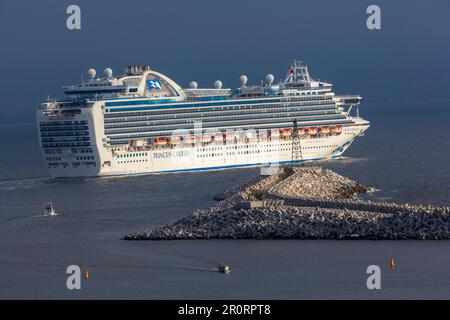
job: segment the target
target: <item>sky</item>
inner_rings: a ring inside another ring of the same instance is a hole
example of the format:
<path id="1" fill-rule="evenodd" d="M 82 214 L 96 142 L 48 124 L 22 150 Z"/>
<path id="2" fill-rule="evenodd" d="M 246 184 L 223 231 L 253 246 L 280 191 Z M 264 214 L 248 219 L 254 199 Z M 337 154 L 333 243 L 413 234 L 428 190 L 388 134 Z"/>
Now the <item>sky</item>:
<path id="1" fill-rule="evenodd" d="M 393 1 L 337 0 L 229 0 L 225 1 L 209 0 L 130 0 L 124 1 L 108 0 L 42 0 L 38 1 L 0 0 L 0 85 L 2 98 L 0 104 L 0 123 L 34 121 L 36 108 L 48 97 L 61 97 L 61 86 L 80 82 L 89 68 L 94 67 L 100 75 L 106 67 L 111 67 L 116 75 L 121 75 L 127 65 L 146 65 L 169 76 L 184 88 L 194 79 L 202 87 L 212 87 L 215 80 L 221 80 L 226 88 L 238 87 L 240 74 L 246 74 L 250 83 L 259 83 L 268 72 L 274 74 L 277 82 L 283 78 L 293 58 L 307 62 L 312 78 L 333 82 L 336 93 L 361 94 L 365 103 L 395 100 L 450 98 L 450 0 L 397 0 Z M 68 30 L 66 26 L 66 9 L 71 3 L 81 7 L 81 30 Z M 369 30 L 366 25 L 367 16 L 366 9 L 373 3 L 381 8 L 381 30 Z"/>

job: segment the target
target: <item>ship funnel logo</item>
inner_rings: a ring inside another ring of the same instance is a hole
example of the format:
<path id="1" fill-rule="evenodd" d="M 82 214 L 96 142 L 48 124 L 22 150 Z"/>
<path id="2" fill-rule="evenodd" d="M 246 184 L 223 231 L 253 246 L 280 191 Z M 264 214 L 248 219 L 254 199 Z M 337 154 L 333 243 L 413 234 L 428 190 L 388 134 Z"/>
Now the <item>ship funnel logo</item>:
<path id="1" fill-rule="evenodd" d="M 161 85 L 161 81 L 158 79 L 155 79 L 151 80 L 146 80 L 146 84 L 147 84 L 149 90 L 160 90 L 162 88 Z"/>

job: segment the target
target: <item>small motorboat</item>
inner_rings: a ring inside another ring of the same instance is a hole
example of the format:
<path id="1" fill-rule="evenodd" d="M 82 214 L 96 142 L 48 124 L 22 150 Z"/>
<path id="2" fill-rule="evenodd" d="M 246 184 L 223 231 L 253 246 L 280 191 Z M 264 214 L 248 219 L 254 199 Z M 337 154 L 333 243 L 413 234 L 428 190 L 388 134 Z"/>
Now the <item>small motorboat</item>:
<path id="1" fill-rule="evenodd" d="M 46 216 L 53 216 L 57 215 L 56 210 L 55 212 L 55 207 L 52 202 L 46 202 L 44 205 L 44 210 L 43 215 Z"/>
<path id="2" fill-rule="evenodd" d="M 219 265 L 218 267 L 218 271 L 221 273 L 229 273 L 231 270 L 229 266 L 227 265 Z"/>

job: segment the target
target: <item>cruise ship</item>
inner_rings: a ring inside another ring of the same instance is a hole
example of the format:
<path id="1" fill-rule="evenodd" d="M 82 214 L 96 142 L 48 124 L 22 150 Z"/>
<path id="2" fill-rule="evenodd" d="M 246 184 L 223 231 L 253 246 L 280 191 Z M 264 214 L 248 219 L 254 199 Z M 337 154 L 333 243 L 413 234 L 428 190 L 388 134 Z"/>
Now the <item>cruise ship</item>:
<path id="1" fill-rule="evenodd" d="M 148 66 L 128 66 L 122 76 L 114 77 L 111 68 L 106 68 L 102 77 L 97 77 L 95 69 L 88 69 L 89 80 L 77 85 L 63 87 L 64 97 L 60 99 L 49 99 L 37 109 L 37 121 L 39 141 L 50 175 L 54 177 L 77 177 L 199 171 L 260 166 L 266 168 L 286 164 L 294 164 L 340 157 L 356 138 L 363 135 L 371 124 L 359 116 L 360 95 L 339 96 L 333 93 L 331 83 L 311 79 L 306 64 L 294 59 L 284 78 L 275 83 L 273 74 L 268 74 L 262 82 L 251 86 L 245 74 L 240 77 L 240 86 L 234 89 L 223 88 L 220 80 L 215 81 L 211 88 L 200 88 L 194 80 L 185 89 L 165 75 L 153 70 Z"/>

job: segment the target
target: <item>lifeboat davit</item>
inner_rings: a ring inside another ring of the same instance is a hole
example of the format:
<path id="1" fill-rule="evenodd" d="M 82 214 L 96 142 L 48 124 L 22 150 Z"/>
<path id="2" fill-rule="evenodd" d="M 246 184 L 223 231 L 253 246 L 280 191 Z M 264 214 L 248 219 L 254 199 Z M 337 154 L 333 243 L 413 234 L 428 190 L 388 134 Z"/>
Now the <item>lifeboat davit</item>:
<path id="1" fill-rule="evenodd" d="M 330 128 L 328 127 L 323 127 L 319 128 L 320 133 L 325 134 L 331 133 L 330 132 Z"/>
<path id="2" fill-rule="evenodd" d="M 167 144 L 168 140 L 167 138 L 163 137 L 161 138 L 156 138 L 154 141 L 156 145 L 163 145 Z"/>
<path id="3" fill-rule="evenodd" d="M 292 130 L 290 129 L 282 129 L 281 131 L 280 129 L 280 134 L 284 137 L 291 136 L 292 132 Z"/>
<path id="4" fill-rule="evenodd" d="M 308 134 L 311 135 L 316 135 L 317 133 L 317 128 L 313 127 L 309 128 L 308 129 Z"/>
<path id="5" fill-rule="evenodd" d="M 333 127 L 331 130 L 332 133 L 336 134 L 340 134 L 342 131 L 342 127 L 340 126 L 336 126 L 338 127 Z"/>

